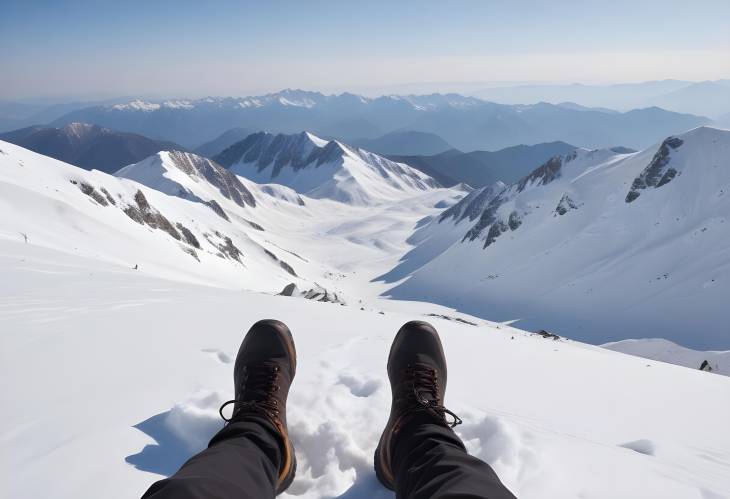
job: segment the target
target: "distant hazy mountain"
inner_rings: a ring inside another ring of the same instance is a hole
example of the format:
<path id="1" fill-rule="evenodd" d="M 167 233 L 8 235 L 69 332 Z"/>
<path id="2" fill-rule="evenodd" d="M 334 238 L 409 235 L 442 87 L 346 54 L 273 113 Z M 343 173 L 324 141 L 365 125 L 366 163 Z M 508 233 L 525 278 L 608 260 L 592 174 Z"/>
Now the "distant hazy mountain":
<path id="1" fill-rule="evenodd" d="M 140 135 L 114 131 L 94 125 L 79 123 L 72 123 L 59 128 L 35 126 L 0 134 L 0 140 L 10 142 L 44 155 L 90 170 L 95 169 L 109 173 L 163 150 L 185 150 L 180 146 L 168 141 L 156 141 Z"/>
<path id="2" fill-rule="evenodd" d="M 316 92 L 287 90 L 258 97 L 234 98 L 213 98 L 157 102 L 133 101 L 122 104 L 90 107 L 72 112 L 58 119 L 55 123 L 61 125 L 71 122 L 84 122 L 177 142 L 192 148 L 212 139 L 235 127 L 269 131 L 273 133 L 297 133 L 301 130 L 309 130 L 322 137 L 336 137 L 348 143 L 356 139 L 370 139 L 392 132 L 413 131 L 434 134 L 459 150 L 494 150 L 519 144 L 535 144 L 560 140 L 592 148 L 607 147 L 619 144 L 634 148 L 643 148 L 659 141 L 665 136 L 709 123 L 710 119 L 651 108 L 618 113 L 542 103 L 531 105 L 503 105 L 454 94 L 438 94 L 415 96 L 388 96 L 368 98 L 352 94 L 326 95 Z"/>
<path id="3" fill-rule="evenodd" d="M 245 138 L 252 133 L 254 133 L 254 130 L 240 127 L 235 127 L 225 132 L 213 140 L 205 143 L 194 149 L 196 154 L 211 158 L 235 143 Z"/>
<path id="4" fill-rule="evenodd" d="M 715 118 L 724 113 L 730 112 L 730 80 L 695 82 L 675 80 L 664 80 L 625 84 L 605 85 L 584 85 L 580 84 L 558 85 L 524 85 L 488 88 L 474 92 L 473 95 L 487 100 L 504 104 L 513 104 L 547 102 L 558 104 L 566 101 L 593 108 L 605 108 L 626 110 L 656 106 L 673 111 L 705 116 Z"/>
<path id="5" fill-rule="evenodd" d="M 730 86 L 721 82 L 706 81 L 687 86 L 664 95 L 651 99 L 651 104 L 667 109 L 689 113 L 699 114 L 715 118 L 726 113 L 730 113 Z"/>
<path id="6" fill-rule="evenodd" d="M 717 123 L 720 127 L 730 128 L 730 113 L 728 113 L 718 118 Z"/>
<path id="7" fill-rule="evenodd" d="M 107 101 L 57 102 L 52 102 L 36 101 L 30 102 L 4 101 L 0 102 L 0 133 L 19 129 L 35 125 L 44 125 L 49 123 L 70 112 L 91 106 L 116 103 L 116 99 Z"/>
<path id="8" fill-rule="evenodd" d="M 689 81 L 673 80 L 661 80 L 636 83 L 601 85 L 568 84 L 544 85 L 539 84 L 531 85 L 521 85 L 487 88 L 472 93 L 477 97 L 492 101 L 506 104 L 535 103 L 543 101 L 552 103 L 571 102 L 590 107 L 605 107 L 613 109 L 628 109 L 645 106 L 647 99 L 683 88 L 693 83 Z"/>
<path id="9" fill-rule="evenodd" d="M 475 188 L 491 185 L 498 180 L 508 184 L 513 183 L 552 157 L 567 154 L 575 150 L 577 147 L 560 141 L 529 146 L 523 145 L 515 146 L 492 152 L 488 151 L 476 151 L 465 153 L 454 150 L 431 156 L 388 156 L 394 160 L 408 164 L 433 176 L 445 185 L 450 186 L 460 182 L 464 182 Z M 444 182 L 430 172 L 450 178 L 451 182 Z"/>
<path id="10" fill-rule="evenodd" d="M 397 155 L 430 155 L 437 154 L 454 148 L 443 139 L 437 135 L 431 133 L 414 131 L 395 131 L 373 139 L 361 139 L 352 141 L 352 145 L 380 154 Z"/>

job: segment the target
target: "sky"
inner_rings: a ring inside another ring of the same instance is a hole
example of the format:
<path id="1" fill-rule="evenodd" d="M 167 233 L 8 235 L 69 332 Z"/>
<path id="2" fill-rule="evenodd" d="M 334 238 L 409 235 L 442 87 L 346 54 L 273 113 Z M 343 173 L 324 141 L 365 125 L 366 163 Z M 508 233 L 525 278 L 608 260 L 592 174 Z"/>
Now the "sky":
<path id="1" fill-rule="evenodd" d="M 337 92 L 348 90 L 372 95 L 407 86 L 449 91 L 460 86 L 523 83 L 619 83 L 672 78 L 697 81 L 730 78 L 730 0 L 603 0 L 438 0 L 340 1 L 228 0 L 195 1 L 179 0 L 2 0 L 0 7 L 0 99 L 64 96 L 84 99 L 120 96 L 165 97 L 240 96 L 292 88 Z"/>

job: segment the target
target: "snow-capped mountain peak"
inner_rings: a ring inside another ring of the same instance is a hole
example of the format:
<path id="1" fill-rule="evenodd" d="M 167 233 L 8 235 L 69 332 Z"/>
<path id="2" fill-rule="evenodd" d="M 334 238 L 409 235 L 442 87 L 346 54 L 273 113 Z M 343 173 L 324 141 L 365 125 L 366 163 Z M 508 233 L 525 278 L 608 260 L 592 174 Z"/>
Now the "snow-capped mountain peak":
<path id="1" fill-rule="evenodd" d="M 352 204 L 364 204 L 411 195 L 418 192 L 438 187 L 436 180 L 409 166 L 392 161 L 373 153 L 356 148 L 335 140 L 326 141 L 307 131 L 291 135 L 260 132 L 252 135 L 228 148 L 214 159 L 235 173 L 259 183 L 279 183 L 290 187 L 302 194 L 316 198 L 327 198 Z"/>
<path id="2" fill-rule="evenodd" d="M 243 208 L 256 206 L 256 201 L 252 193 L 243 184 L 238 177 L 212 160 L 190 153 L 178 151 L 162 151 L 134 164 L 125 167 L 116 172 L 116 176 L 134 180 L 166 194 L 199 201 L 209 204 L 213 202 L 220 203 L 216 199 L 222 197 Z"/>

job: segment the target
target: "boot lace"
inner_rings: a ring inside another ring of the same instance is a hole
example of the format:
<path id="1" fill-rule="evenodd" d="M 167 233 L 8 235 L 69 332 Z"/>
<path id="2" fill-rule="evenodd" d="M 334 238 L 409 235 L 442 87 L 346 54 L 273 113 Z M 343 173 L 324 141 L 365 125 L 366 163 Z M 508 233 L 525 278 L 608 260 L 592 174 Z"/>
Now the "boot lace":
<path id="1" fill-rule="evenodd" d="M 227 424 L 245 414 L 258 413 L 277 423 L 280 412 L 277 399 L 273 395 L 280 389 L 280 385 L 277 384 L 280 370 L 279 366 L 272 362 L 250 363 L 244 367 L 244 375 L 243 386 L 240 391 L 240 398 L 227 401 L 219 408 L 219 414 Z M 229 405 L 233 405 L 233 413 L 230 418 L 226 418 L 222 411 Z"/>
<path id="2" fill-rule="evenodd" d="M 424 410 L 430 413 L 446 423 L 449 427 L 453 428 L 462 423 L 462 420 L 453 412 L 442 405 L 438 395 L 439 389 L 439 382 L 437 376 L 437 371 L 433 368 L 427 365 L 417 363 L 408 365 L 406 369 L 407 382 L 412 384 L 412 392 L 409 397 L 411 404 L 409 409 L 414 410 Z M 447 415 L 452 417 L 452 421 L 448 420 Z"/>

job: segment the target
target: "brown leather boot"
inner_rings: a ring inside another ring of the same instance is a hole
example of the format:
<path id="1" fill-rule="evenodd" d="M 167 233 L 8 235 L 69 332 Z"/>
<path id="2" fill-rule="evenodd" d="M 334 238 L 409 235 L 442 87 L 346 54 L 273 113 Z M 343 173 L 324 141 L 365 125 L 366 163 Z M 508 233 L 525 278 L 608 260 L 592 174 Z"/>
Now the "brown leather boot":
<path id="1" fill-rule="evenodd" d="M 394 475 L 391 461 L 395 442 L 400 431 L 417 414 L 430 415 L 435 422 L 451 428 L 462 422 L 457 416 L 443 406 L 447 377 L 446 361 L 442 346 L 437 332 L 429 323 L 421 321 L 413 321 L 405 324 L 399 331 L 392 344 L 388 360 L 387 370 L 391 385 L 392 399 L 390 416 L 376 450 L 374 463 L 376 474 L 381 483 L 389 489 L 394 490 Z M 447 414 L 453 417 L 453 421 L 448 422 L 446 418 Z"/>
<path id="2" fill-rule="evenodd" d="M 279 494 L 288 488 L 294 478 L 296 470 L 296 462 L 293 445 L 288 435 L 286 417 L 286 403 L 289 390 L 296 371 L 296 353 L 293 338 L 287 326 L 278 320 L 260 320 L 252 326 L 242 343 L 237 356 L 234 368 L 235 399 L 227 402 L 220 409 L 221 416 L 228 422 L 245 420 L 249 416 L 262 416 L 271 422 L 281 437 L 282 460 L 275 494 Z M 223 409 L 230 404 L 234 406 L 233 414 L 229 420 L 223 414 Z"/>

